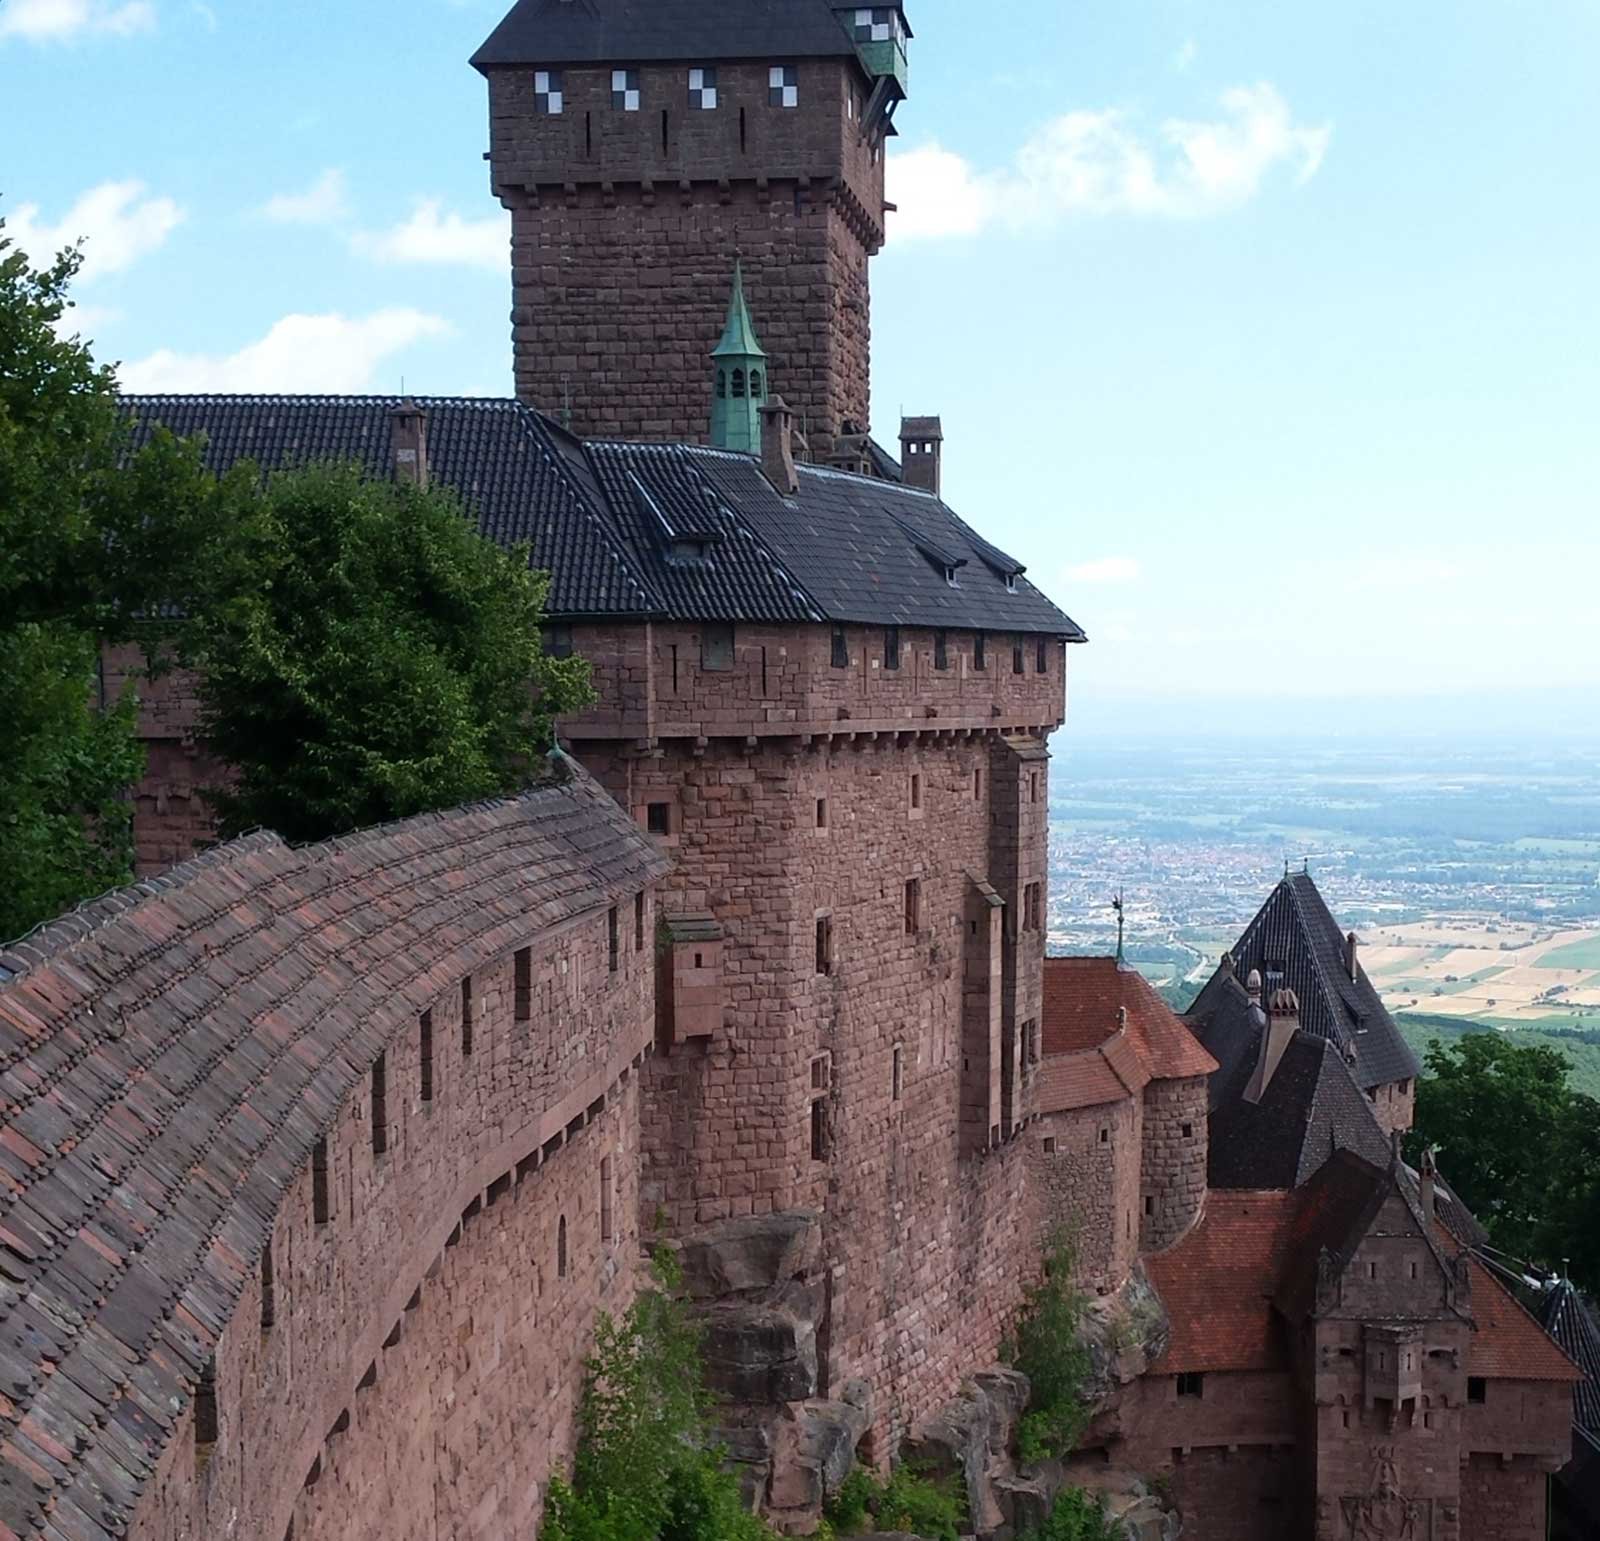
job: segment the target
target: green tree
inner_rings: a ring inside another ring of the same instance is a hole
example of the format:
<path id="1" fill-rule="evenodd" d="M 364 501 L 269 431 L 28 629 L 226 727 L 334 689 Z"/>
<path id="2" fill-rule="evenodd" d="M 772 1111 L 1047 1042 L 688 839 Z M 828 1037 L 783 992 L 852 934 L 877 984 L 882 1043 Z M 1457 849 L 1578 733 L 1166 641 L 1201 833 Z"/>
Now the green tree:
<path id="1" fill-rule="evenodd" d="M 250 502 L 239 479 L 219 484 L 204 468 L 199 447 L 160 433 L 135 450 L 117 407 L 115 378 L 70 331 L 69 287 L 81 259 L 70 250 L 38 270 L 10 240 L 0 219 L 0 670 L 8 695 L 6 750 L 0 764 L 0 938 L 9 938 L 132 875 L 131 810 L 125 794 L 142 767 L 131 702 L 102 699 L 98 642 L 139 641 L 153 657 L 172 634 L 176 619 L 216 583 L 230 581 L 234 531 Z"/>
<path id="2" fill-rule="evenodd" d="M 1600 1283 L 1600 1241 L 1594 1222 L 1600 1215 L 1600 1104 L 1570 1087 L 1571 1062 L 1556 1049 L 1541 1044 L 1523 1045 L 1502 1034 L 1467 1034 L 1448 1045 L 1432 1042 L 1426 1056 L 1427 1075 L 1418 1082 L 1410 1151 L 1414 1161 L 1429 1144 L 1437 1149 L 1441 1169 L 1457 1193 L 1483 1224 L 1495 1246 L 1518 1257 L 1554 1268 L 1570 1257 L 1574 1276 L 1591 1287 Z"/>
<path id="3" fill-rule="evenodd" d="M 357 467 L 327 465 L 277 474 L 266 483 L 261 517 L 249 531 L 248 581 L 196 617 L 185 648 L 200 668 L 203 733 L 213 754 L 236 769 L 236 780 L 213 793 L 224 835 L 265 825 L 294 840 L 309 840 L 519 788 L 550 741 L 550 719 L 589 700 L 585 662 L 544 656 L 540 629 L 548 578 L 529 569 L 526 549 L 504 551 L 478 536 L 450 491 L 365 478 Z"/>
<path id="4" fill-rule="evenodd" d="M 1058 1231 L 1047 1244 L 1040 1280 L 1026 1288 L 1013 1343 L 1008 1344 L 1010 1362 L 1028 1378 L 1031 1398 L 1018 1428 L 1019 1453 L 1026 1464 L 1070 1454 L 1087 1425 L 1090 1411 L 1084 1400 L 1084 1387 L 1090 1368 L 1090 1355 L 1081 1337 L 1087 1299 L 1073 1282 L 1074 1250 L 1069 1232 Z"/>

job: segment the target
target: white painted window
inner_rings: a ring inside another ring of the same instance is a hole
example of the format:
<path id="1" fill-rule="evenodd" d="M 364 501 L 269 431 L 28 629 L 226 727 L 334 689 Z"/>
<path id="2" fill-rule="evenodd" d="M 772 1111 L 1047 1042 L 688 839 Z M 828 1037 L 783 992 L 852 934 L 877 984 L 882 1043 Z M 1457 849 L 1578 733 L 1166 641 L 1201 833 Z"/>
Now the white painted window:
<path id="1" fill-rule="evenodd" d="M 769 102 L 772 106 L 784 108 L 798 107 L 798 79 L 796 66 L 771 66 L 769 73 Z"/>
<path id="2" fill-rule="evenodd" d="M 617 69 L 612 71 L 612 99 L 614 108 L 622 111 L 635 112 L 640 110 L 641 98 L 639 75 L 637 70 Z"/>
<path id="3" fill-rule="evenodd" d="M 563 91 L 563 73 L 556 70 L 541 70 L 534 73 L 536 111 L 548 115 L 560 115 L 563 111 L 564 100 Z"/>
<path id="4" fill-rule="evenodd" d="M 691 68 L 688 73 L 688 85 L 689 105 L 692 110 L 715 110 L 718 104 L 717 72 L 714 67 Z"/>

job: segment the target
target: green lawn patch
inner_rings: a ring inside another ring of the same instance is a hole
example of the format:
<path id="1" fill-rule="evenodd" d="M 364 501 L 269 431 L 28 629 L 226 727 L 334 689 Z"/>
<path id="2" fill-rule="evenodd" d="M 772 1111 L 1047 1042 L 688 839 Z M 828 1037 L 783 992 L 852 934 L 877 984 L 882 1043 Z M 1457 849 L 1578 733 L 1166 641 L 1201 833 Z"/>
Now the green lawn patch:
<path id="1" fill-rule="evenodd" d="M 1585 969 L 1600 970 L 1600 932 L 1595 935 L 1569 943 L 1545 953 L 1536 963 L 1537 967 L 1555 969 Z"/>

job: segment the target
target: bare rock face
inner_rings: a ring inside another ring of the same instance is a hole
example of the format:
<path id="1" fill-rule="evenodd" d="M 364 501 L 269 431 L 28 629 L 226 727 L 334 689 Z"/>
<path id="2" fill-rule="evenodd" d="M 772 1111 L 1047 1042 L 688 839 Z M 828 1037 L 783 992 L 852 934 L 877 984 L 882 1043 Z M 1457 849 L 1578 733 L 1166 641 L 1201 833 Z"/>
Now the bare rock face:
<path id="1" fill-rule="evenodd" d="M 1085 1398 L 1099 1415 L 1113 1408 L 1121 1389 L 1139 1378 L 1165 1350 L 1170 1336 L 1170 1323 L 1166 1309 L 1140 1263 L 1118 1291 L 1089 1303 L 1081 1327 L 1082 1339 L 1089 1352 L 1090 1370 L 1084 1389 Z"/>
<path id="2" fill-rule="evenodd" d="M 1009 1473 L 1009 1451 L 1017 1421 L 1028 1400 L 1028 1381 L 1021 1373 L 998 1366 L 974 1376 L 963 1387 L 961 1394 L 915 1427 L 902 1446 L 900 1457 L 918 1471 L 959 1480 L 966 1492 L 970 1524 L 976 1534 L 989 1534 L 1006 1521 L 993 1479 Z"/>
<path id="3" fill-rule="evenodd" d="M 781 1306 L 719 1302 L 701 1313 L 705 1328 L 702 1352 L 706 1383 L 716 1393 L 739 1404 L 778 1404 L 809 1399 L 817 1393 L 817 1365 L 816 1323 Z"/>
<path id="4" fill-rule="evenodd" d="M 791 1280 L 814 1275 L 820 1267 L 822 1246 L 821 1217 L 812 1211 L 794 1211 L 731 1219 L 697 1232 L 675 1243 L 689 1296 L 701 1302 L 778 1290 Z"/>
<path id="5" fill-rule="evenodd" d="M 843 1402 L 816 1400 L 785 1409 L 777 1430 L 772 1478 L 767 1502 L 768 1518 L 781 1529 L 803 1529 L 805 1519 L 818 1513 L 826 1499 L 838 1490 L 854 1464 L 857 1444 L 870 1426 L 870 1408 Z"/>

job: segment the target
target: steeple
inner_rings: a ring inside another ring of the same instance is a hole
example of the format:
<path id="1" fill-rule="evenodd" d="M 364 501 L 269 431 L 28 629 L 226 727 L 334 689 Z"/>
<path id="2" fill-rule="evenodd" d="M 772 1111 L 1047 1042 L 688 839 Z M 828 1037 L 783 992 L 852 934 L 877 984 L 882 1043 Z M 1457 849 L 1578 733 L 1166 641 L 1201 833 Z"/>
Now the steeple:
<path id="1" fill-rule="evenodd" d="M 761 410 L 767 399 L 767 355 L 757 339 L 744 294 L 741 260 L 736 259 L 726 322 L 720 341 L 712 352 L 715 370 L 710 439 L 712 446 L 747 453 L 761 453 Z"/>

